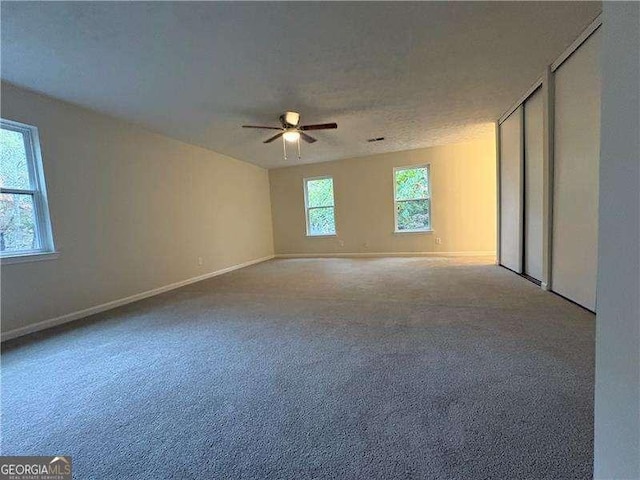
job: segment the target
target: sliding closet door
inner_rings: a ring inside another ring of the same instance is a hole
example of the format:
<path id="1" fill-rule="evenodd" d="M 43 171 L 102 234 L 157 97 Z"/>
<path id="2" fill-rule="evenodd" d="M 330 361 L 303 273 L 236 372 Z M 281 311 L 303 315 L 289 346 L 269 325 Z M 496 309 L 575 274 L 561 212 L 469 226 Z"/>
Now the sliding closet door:
<path id="1" fill-rule="evenodd" d="M 552 290 L 590 309 L 595 310 L 597 259 L 598 197 L 598 179 L 600 136 L 600 65 L 599 58 L 601 33 L 597 31 L 555 71 L 555 126 L 554 179 L 552 250 Z"/>
<path id="2" fill-rule="evenodd" d="M 522 200 L 522 182 L 523 178 L 522 163 L 523 146 L 522 141 L 523 107 L 519 106 L 499 127 L 500 147 L 500 264 L 519 273 L 522 273 L 522 239 L 523 235 Z"/>
<path id="3" fill-rule="evenodd" d="M 542 280 L 543 259 L 543 249 L 542 245 L 543 237 L 543 153 L 543 96 L 541 87 L 524 102 L 524 269 L 524 273 L 538 281 Z"/>

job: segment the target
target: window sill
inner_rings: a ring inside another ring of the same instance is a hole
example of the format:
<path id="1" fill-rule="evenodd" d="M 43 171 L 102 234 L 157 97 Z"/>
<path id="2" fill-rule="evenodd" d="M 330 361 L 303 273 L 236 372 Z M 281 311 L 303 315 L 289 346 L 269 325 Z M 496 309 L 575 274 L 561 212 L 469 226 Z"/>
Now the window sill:
<path id="1" fill-rule="evenodd" d="M 396 230 L 392 233 L 397 234 L 429 234 L 434 232 L 434 230 L 430 229 L 426 230 Z"/>
<path id="2" fill-rule="evenodd" d="M 54 260 L 59 258 L 59 252 L 40 252 L 38 253 L 17 254 L 12 256 L 6 256 L 0 257 L 0 264 L 5 265 L 34 262 L 39 261 L 43 261 Z"/>
<path id="3" fill-rule="evenodd" d="M 328 238 L 337 237 L 337 234 L 316 235 L 313 235 L 307 234 L 306 237 L 309 238 Z"/>

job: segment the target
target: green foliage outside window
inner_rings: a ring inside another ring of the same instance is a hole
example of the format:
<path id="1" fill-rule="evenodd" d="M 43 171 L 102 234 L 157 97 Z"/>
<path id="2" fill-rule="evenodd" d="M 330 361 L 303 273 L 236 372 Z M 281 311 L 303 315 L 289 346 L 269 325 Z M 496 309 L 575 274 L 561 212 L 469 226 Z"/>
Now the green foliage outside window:
<path id="1" fill-rule="evenodd" d="M 32 194 L 12 193 L 1 193 L 0 198 L 0 251 L 25 251 L 34 250 L 38 248 L 35 224 L 34 200 Z M 0 187 L 17 190 L 27 190 L 31 188 L 24 137 L 22 133 L 5 129 L 0 129 Z"/>
<path id="2" fill-rule="evenodd" d="M 431 228 L 430 219 L 430 208 L 429 175 L 428 167 L 399 169 L 395 171 L 396 227 L 397 231 L 413 231 L 428 230 Z"/>
<path id="3" fill-rule="evenodd" d="M 306 180 L 306 188 L 308 216 L 308 235 L 331 235 L 335 234 L 335 217 L 333 187 L 333 181 L 330 177 L 324 179 Z"/>
<path id="4" fill-rule="evenodd" d="M 309 180 L 307 182 L 307 193 L 308 207 L 321 207 L 334 206 L 333 180 L 330 177 L 325 179 Z"/>
<path id="5" fill-rule="evenodd" d="M 326 208 L 315 208 L 309 210 L 309 235 L 330 235 L 335 234 L 335 226 L 334 207 L 328 207 Z"/>

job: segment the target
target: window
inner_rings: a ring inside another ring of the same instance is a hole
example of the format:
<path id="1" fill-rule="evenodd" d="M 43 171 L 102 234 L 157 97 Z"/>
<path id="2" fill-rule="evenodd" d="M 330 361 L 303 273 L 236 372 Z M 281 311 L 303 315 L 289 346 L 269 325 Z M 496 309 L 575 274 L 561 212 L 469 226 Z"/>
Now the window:
<path id="1" fill-rule="evenodd" d="M 430 186 L 429 165 L 422 166 L 394 168 L 395 232 L 419 232 L 431 230 L 430 199 Z"/>
<path id="2" fill-rule="evenodd" d="M 39 151 L 37 128 L 5 120 L 0 120 L 0 257 L 8 257 L 53 252 L 53 246 L 44 179 Z"/>
<path id="3" fill-rule="evenodd" d="M 317 177 L 304 180 L 305 201 L 307 232 L 307 236 L 317 236 L 336 235 L 335 222 L 335 215 L 333 185 L 333 181 L 332 177 Z"/>

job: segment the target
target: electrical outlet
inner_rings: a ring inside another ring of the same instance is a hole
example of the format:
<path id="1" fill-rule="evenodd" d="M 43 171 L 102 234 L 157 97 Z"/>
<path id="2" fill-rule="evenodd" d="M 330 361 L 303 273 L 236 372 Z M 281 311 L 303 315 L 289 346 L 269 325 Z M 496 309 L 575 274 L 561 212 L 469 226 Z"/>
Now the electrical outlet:
<path id="1" fill-rule="evenodd" d="M 442 244 L 442 241 L 440 237 L 436 237 L 435 242 L 435 243 L 439 245 Z"/>
<path id="2" fill-rule="evenodd" d="M 338 240 L 338 243 L 340 247 L 343 247 L 344 245 L 344 240 Z"/>
<path id="3" fill-rule="evenodd" d="M 203 264 L 203 258 L 201 257 L 197 257 L 197 262 L 198 266 L 202 266 Z"/>

